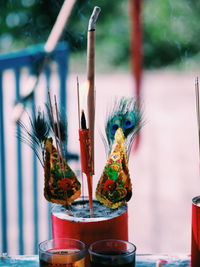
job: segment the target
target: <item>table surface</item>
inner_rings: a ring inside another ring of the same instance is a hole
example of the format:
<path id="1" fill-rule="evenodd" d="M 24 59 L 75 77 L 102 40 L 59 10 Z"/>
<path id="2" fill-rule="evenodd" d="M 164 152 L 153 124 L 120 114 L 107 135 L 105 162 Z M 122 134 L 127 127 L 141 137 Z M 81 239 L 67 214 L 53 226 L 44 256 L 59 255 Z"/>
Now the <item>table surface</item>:
<path id="1" fill-rule="evenodd" d="M 190 265 L 190 256 L 188 255 L 159 255 L 150 255 L 146 254 L 144 255 L 137 255 L 136 258 L 136 267 L 155 267 L 157 262 L 159 261 L 161 262 L 163 267 L 177 266 L 182 267 L 189 267 Z M 38 255 L 31 256 L 27 256 L 25 255 L 23 256 L 1 256 L 0 259 L 0 267 L 11 267 L 9 266 L 16 267 L 38 267 L 39 265 Z"/>

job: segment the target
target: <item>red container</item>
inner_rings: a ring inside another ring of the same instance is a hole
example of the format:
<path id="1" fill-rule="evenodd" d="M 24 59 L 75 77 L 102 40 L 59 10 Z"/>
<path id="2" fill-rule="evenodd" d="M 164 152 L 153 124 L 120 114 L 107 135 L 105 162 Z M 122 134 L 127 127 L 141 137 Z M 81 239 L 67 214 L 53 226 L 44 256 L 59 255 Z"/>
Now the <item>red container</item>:
<path id="1" fill-rule="evenodd" d="M 67 214 L 67 211 L 61 208 L 60 212 L 57 207 L 52 209 L 52 230 L 53 238 L 72 238 L 80 240 L 88 246 L 95 241 L 105 239 L 118 239 L 128 241 L 128 215 L 127 208 L 120 214 L 112 218 L 101 217 L 99 218 L 75 218 Z"/>
<path id="2" fill-rule="evenodd" d="M 192 199 L 192 238 L 191 255 L 191 266 L 194 267 L 199 267 L 200 265 L 200 196 L 198 196 Z"/>
<path id="3" fill-rule="evenodd" d="M 128 217 L 127 206 L 123 209 L 121 213 L 111 218 L 102 217 L 98 218 L 78 218 L 67 215 L 67 210 L 61 206 L 57 205 L 52 209 L 52 230 L 53 238 L 71 238 L 80 240 L 88 246 L 92 243 L 99 240 L 108 239 L 117 239 L 121 240 L 128 241 Z M 87 253 L 86 258 L 86 267 L 89 267 L 89 256 Z M 94 206 L 95 201 L 93 201 Z"/>

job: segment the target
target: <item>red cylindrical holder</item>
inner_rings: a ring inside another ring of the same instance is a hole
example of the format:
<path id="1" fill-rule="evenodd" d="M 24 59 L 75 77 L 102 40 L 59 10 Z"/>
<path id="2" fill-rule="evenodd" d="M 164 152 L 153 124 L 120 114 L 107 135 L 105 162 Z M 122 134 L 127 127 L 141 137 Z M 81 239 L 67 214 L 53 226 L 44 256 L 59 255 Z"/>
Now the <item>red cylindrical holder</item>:
<path id="1" fill-rule="evenodd" d="M 71 238 L 80 240 L 88 246 L 92 243 L 99 240 L 108 239 L 118 239 L 128 241 L 128 213 L 127 208 L 120 214 L 114 217 L 110 218 L 101 217 L 99 218 L 77 218 L 67 215 L 67 211 L 62 206 L 61 212 L 57 212 L 52 209 L 52 230 L 53 238 Z M 86 260 L 86 267 L 89 266 L 89 260 L 87 255 Z"/>
<path id="2" fill-rule="evenodd" d="M 70 218 L 70 216 L 65 217 L 65 213 L 63 216 L 57 216 L 57 214 L 52 211 L 52 230 L 53 238 L 70 238 L 79 239 L 87 245 L 89 245 L 93 242 L 98 240 L 107 239 L 118 239 L 128 241 L 128 214 L 127 210 L 119 215 L 113 218 L 94 218 L 96 219 L 90 218 L 81 218 L 77 220 L 73 217 Z"/>
<path id="3" fill-rule="evenodd" d="M 200 265 L 200 196 L 199 196 L 192 198 L 192 235 L 191 254 L 191 266 L 194 267 L 199 267 Z"/>

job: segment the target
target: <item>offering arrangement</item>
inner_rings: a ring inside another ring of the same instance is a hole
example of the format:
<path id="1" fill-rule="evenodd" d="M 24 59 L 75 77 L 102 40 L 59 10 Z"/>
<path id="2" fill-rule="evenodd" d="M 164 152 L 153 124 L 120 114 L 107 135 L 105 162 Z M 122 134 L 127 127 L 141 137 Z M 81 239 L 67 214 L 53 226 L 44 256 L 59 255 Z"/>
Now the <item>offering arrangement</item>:
<path id="1" fill-rule="evenodd" d="M 30 119 L 30 126 L 25 125 L 22 121 L 18 121 L 23 133 L 21 139 L 33 149 L 44 169 L 44 195 L 47 200 L 53 203 L 64 205 L 70 210 L 70 206 L 75 200 L 81 196 L 81 184 L 75 173 L 70 167 L 67 162 L 67 153 L 64 146 L 67 142 L 67 120 L 63 111 L 59 109 L 55 94 L 53 102 L 49 90 L 48 92 L 48 103 L 46 103 L 46 111 L 38 110 Z M 128 166 L 128 162 L 129 156 L 134 139 L 136 135 L 142 126 L 142 113 L 139 105 L 135 99 L 122 97 L 121 99 L 116 99 L 110 109 L 110 113 L 106 119 L 105 132 L 103 139 L 108 154 L 108 158 L 101 176 L 95 191 L 97 200 L 111 209 L 115 209 L 129 201 L 132 195 L 132 186 Z M 100 12 L 100 7 L 95 7 L 89 21 L 88 30 L 88 65 L 87 78 L 87 110 L 85 111 L 80 103 L 80 90 L 78 81 L 77 86 L 78 99 L 77 103 L 79 114 L 79 129 L 80 153 L 82 172 L 86 174 L 88 185 L 90 217 L 93 217 L 93 195 L 92 180 L 94 173 L 94 145 L 95 133 L 94 128 L 95 122 L 94 75 L 94 36 L 96 20 Z"/>
<path id="2" fill-rule="evenodd" d="M 65 148 L 67 141 L 67 121 L 65 112 L 59 106 L 57 102 L 56 96 L 52 97 L 49 89 L 48 94 L 48 101 L 46 104 L 46 110 L 42 111 L 38 108 L 33 117 L 29 117 L 29 125 L 25 125 L 22 121 L 18 121 L 22 131 L 22 141 L 26 143 L 33 149 L 41 164 L 44 170 L 44 196 L 47 201 L 54 203 L 52 210 L 52 233 L 54 239 L 61 238 L 69 238 L 81 240 L 88 246 L 95 241 L 107 238 L 124 240 L 128 241 L 128 223 L 127 202 L 132 198 L 132 184 L 128 166 L 129 156 L 134 139 L 142 126 L 142 112 L 139 104 L 136 99 L 123 97 L 119 99 L 115 99 L 105 120 L 105 134 L 102 138 L 107 152 L 107 161 L 98 182 L 95 192 L 96 199 L 93 198 L 93 177 L 95 173 L 94 143 L 95 139 L 95 108 L 94 75 L 94 52 L 95 26 L 98 15 L 100 11 L 100 7 L 95 7 L 89 22 L 88 31 L 88 50 L 87 73 L 87 82 L 85 87 L 80 88 L 79 83 L 77 78 L 77 101 L 79 128 L 80 155 L 82 175 L 86 175 L 88 190 L 88 198 L 84 194 L 80 179 L 71 168 L 67 161 L 67 152 Z M 86 91 L 86 98 L 87 106 L 83 105 L 80 97 L 83 93 L 82 90 Z"/>

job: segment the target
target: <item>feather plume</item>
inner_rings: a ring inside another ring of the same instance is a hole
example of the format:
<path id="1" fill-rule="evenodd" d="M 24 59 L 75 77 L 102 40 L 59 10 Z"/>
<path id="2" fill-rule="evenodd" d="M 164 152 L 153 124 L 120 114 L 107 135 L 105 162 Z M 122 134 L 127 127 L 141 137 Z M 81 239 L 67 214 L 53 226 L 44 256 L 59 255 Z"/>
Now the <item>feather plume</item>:
<path id="1" fill-rule="evenodd" d="M 108 147 L 108 154 L 110 154 L 114 141 L 115 134 L 118 128 L 121 128 L 125 137 L 126 150 L 128 155 L 129 155 L 131 148 L 133 142 L 136 135 L 141 128 L 142 126 L 142 113 L 140 108 L 137 102 L 134 98 L 126 98 L 124 97 L 120 99 L 115 101 L 113 109 L 110 111 L 107 118 L 105 130 L 106 134 L 106 139 L 105 141 L 105 137 L 103 141 L 107 143 Z"/>
<path id="2" fill-rule="evenodd" d="M 34 114 L 32 119 L 30 115 L 28 115 L 29 121 L 29 125 L 25 125 L 20 119 L 17 123 L 17 124 L 21 129 L 22 130 L 20 135 L 18 135 L 18 138 L 24 143 L 28 145 L 34 151 L 36 155 L 43 167 L 44 167 L 44 142 L 47 138 L 49 133 L 49 129 L 50 129 L 48 122 L 46 120 L 44 113 L 39 110 L 35 113 Z"/>
<path id="3" fill-rule="evenodd" d="M 47 113 L 48 117 L 49 125 L 50 125 L 50 129 L 53 133 L 53 134 L 56 134 L 56 139 L 57 137 L 58 141 L 61 141 L 64 155 L 65 159 L 67 158 L 67 152 L 65 148 L 67 147 L 68 134 L 67 133 L 67 120 L 65 112 L 64 113 L 61 109 L 59 112 L 59 119 L 60 117 L 59 123 L 61 138 L 61 140 L 59 140 L 58 127 L 58 123 L 59 122 L 55 121 L 53 126 L 53 124 L 51 116 L 50 108 L 49 104 L 46 104 Z M 54 127 L 55 125 L 55 133 L 54 132 Z"/>
<path id="4" fill-rule="evenodd" d="M 105 144 L 106 140 L 109 151 L 109 156 L 102 174 L 96 188 L 96 198 L 102 203 L 112 209 L 115 209 L 129 201 L 132 195 L 132 187 L 131 180 L 128 167 L 128 158 L 133 141 L 135 136 L 141 127 L 142 125 L 142 114 L 138 104 L 133 98 L 124 98 L 124 97 L 119 100 L 115 101 L 114 107 L 108 116 L 105 129 L 106 133 L 107 141 L 105 137 L 103 140 Z"/>

